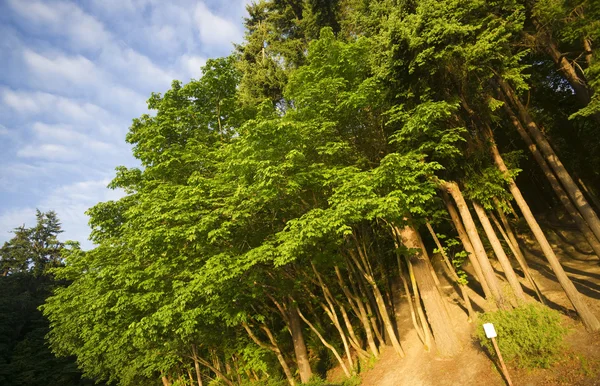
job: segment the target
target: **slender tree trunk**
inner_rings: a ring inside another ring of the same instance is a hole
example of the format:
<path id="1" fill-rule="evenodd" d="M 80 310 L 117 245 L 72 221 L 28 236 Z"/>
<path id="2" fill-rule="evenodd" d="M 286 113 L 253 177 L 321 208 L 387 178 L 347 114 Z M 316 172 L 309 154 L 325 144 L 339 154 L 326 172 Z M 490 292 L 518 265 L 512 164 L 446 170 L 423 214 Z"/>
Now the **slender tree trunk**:
<path id="1" fill-rule="evenodd" d="M 197 361 L 207 367 L 211 370 L 222 380 L 229 386 L 234 386 L 234 383 L 224 374 L 217 368 L 213 365 L 211 365 L 209 361 L 202 359 L 204 358 L 197 357 Z"/>
<path id="2" fill-rule="evenodd" d="M 500 308 L 506 308 L 505 302 L 493 269 L 488 258 L 474 222 L 463 196 L 458 186 L 455 182 L 446 182 L 443 186 L 455 201 L 459 212 L 460 213 L 470 240 L 481 267 L 484 276 L 486 280 L 495 303 Z"/>
<path id="3" fill-rule="evenodd" d="M 592 49 L 591 40 L 587 37 L 586 36 L 583 40 L 583 45 L 586 52 L 585 55 L 586 60 L 588 67 L 592 64 Z"/>
<path id="4" fill-rule="evenodd" d="M 380 347 L 385 346 L 385 342 L 379 329 L 378 322 L 378 318 L 379 318 L 377 305 L 368 292 L 363 281 L 362 277 L 357 277 L 357 284 L 359 292 L 366 301 L 363 303 L 365 307 L 366 313 L 372 329 L 378 342 Z M 371 305 L 373 302 L 375 309 Z"/>
<path id="5" fill-rule="evenodd" d="M 311 261 L 311 265 L 322 291 L 327 304 L 328 305 L 322 304 L 322 307 L 329 317 L 338 331 L 344 347 L 346 354 L 349 366 L 352 369 L 354 369 L 354 365 L 348 339 L 342 326 L 339 320 L 334 304 L 335 300 L 332 295 L 322 278 L 320 274 L 317 270 L 314 264 L 313 265 Z"/>
<path id="6" fill-rule="evenodd" d="M 471 322 L 473 317 L 475 316 L 472 307 L 471 302 L 466 289 L 466 285 L 462 284 L 455 270 L 437 236 L 431 225 L 427 221 L 426 225 L 439 251 L 442 256 L 450 274 L 452 278 L 459 287 L 462 296 L 468 313 L 469 320 L 467 321 Z"/>
<path id="7" fill-rule="evenodd" d="M 459 237 L 468 256 L 470 262 L 473 267 L 477 279 L 481 285 L 485 298 L 492 299 L 492 295 L 482 270 L 471 242 L 457 211 L 446 192 L 442 190 L 442 198 L 445 203 Z"/>
<path id="8" fill-rule="evenodd" d="M 293 344 L 300 377 L 302 383 L 307 383 L 312 376 L 312 372 L 309 361 L 301 324 L 298 312 L 298 307 L 295 305 L 291 305 L 288 312 L 290 323 L 290 329 L 292 336 Z"/>
<path id="9" fill-rule="evenodd" d="M 347 266 L 352 267 L 351 271 L 356 279 L 356 285 L 362 298 L 365 299 L 364 305 L 366 310 L 371 327 L 376 337 L 380 347 L 382 347 L 386 345 L 379 328 L 379 320 L 382 318 L 379 314 L 377 305 L 374 299 L 372 291 L 369 292 L 367 287 L 368 283 L 366 283 L 362 273 L 356 271 L 352 262 L 352 258 Z M 353 276 L 350 276 L 351 279 Z"/>
<path id="10" fill-rule="evenodd" d="M 171 383 L 167 377 L 163 375 L 162 377 L 161 375 L 161 380 L 163 384 L 163 386 L 171 386 Z"/>
<path id="11" fill-rule="evenodd" d="M 296 382 L 288 365 L 274 337 L 271 332 L 266 325 L 260 326 L 265 332 L 270 340 L 271 344 L 264 343 L 259 339 L 255 335 L 248 324 L 244 322 L 242 325 L 252 340 L 258 345 L 263 348 L 274 352 L 281 366 L 288 381 L 291 386 L 295 386 Z M 233 386 L 232 382 L 229 386 Z"/>
<path id="12" fill-rule="evenodd" d="M 573 204 L 565 191 L 543 157 L 530 137 L 527 133 L 509 105 L 505 102 L 504 106 L 513 124 L 526 144 L 545 175 L 556 194 L 565 208 L 596 254 L 600 258 L 600 241 L 592 231 Z"/>
<path id="13" fill-rule="evenodd" d="M 384 326 L 393 347 L 397 354 L 402 358 L 405 356 L 404 352 L 397 337 L 382 295 L 373 276 L 367 259 L 366 252 L 361 249 L 361 246 L 354 235 L 359 257 L 357 257 L 355 252 L 350 249 L 349 252 L 357 267 L 360 270 L 364 277 L 372 288 L 376 303 L 380 314 L 383 320 Z"/>
<path id="14" fill-rule="evenodd" d="M 410 292 L 407 282 L 405 273 L 402 266 L 399 254 L 397 254 L 397 261 L 399 272 L 400 277 L 404 287 L 404 291 L 407 297 L 407 304 L 408 302 L 412 322 L 416 332 L 419 338 L 425 346 L 427 352 L 428 343 L 426 342 L 423 327 L 418 323 L 415 311 L 415 307 L 413 303 L 413 299 Z"/>
<path id="15" fill-rule="evenodd" d="M 309 327 L 317 336 L 320 339 L 324 346 L 328 348 L 334 354 L 346 376 L 349 377 L 351 376 L 350 372 L 346 366 L 345 362 L 342 359 L 335 347 L 326 341 L 322 335 L 310 321 L 302 314 L 300 310 L 297 311 L 300 317 Z"/>
<path id="16" fill-rule="evenodd" d="M 404 358 L 404 351 L 396 335 L 392 321 L 385 305 L 385 301 L 373 276 L 373 272 L 367 256 L 367 251 L 364 244 L 360 244 L 356 235 L 352 234 L 358 253 L 358 258 L 352 249 L 349 250 L 351 258 L 352 257 L 356 265 L 363 275 L 363 276 L 372 288 L 380 315 L 383 320 L 383 324 L 394 349 L 401 358 Z M 360 263 L 362 260 L 362 266 Z"/>
<path id="17" fill-rule="evenodd" d="M 596 211 L 600 211 L 600 200 L 591 189 L 590 190 L 581 178 L 577 178 L 577 180 L 579 184 L 587 195 L 590 200 L 592 201 Z"/>
<path id="18" fill-rule="evenodd" d="M 474 201 L 473 206 L 483 228 L 501 265 L 511 287 L 514 295 L 518 301 L 525 301 L 525 296 L 520 283 L 500 242 L 485 212 L 484 208 Z"/>
<path id="19" fill-rule="evenodd" d="M 544 300 L 538 287 L 532 276 L 528 265 L 518 245 L 515 248 L 514 241 L 507 234 L 493 213 L 490 213 L 493 221 L 519 264 L 523 272 L 526 279 L 528 280 L 536 294 L 540 302 L 544 304 Z M 499 212 L 502 210 L 498 208 Z"/>
<path id="20" fill-rule="evenodd" d="M 188 377 L 190 381 L 190 386 L 194 386 L 192 385 L 196 382 L 195 381 L 190 370 L 188 368 L 187 371 Z"/>
<path id="21" fill-rule="evenodd" d="M 198 355 L 197 352 L 196 345 L 192 345 L 193 358 L 195 370 L 198 382 L 198 386 L 203 386 L 202 381 L 202 377 L 198 360 L 197 359 Z"/>
<path id="22" fill-rule="evenodd" d="M 397 235 L 400 237 L 404 246 L 410 249 L 408 257 L 415 271 L 415 276 L 418 284 L 429 323 L 433 332 L 434 339 L 438 350 L 441 355 L 448 356 L 452 356 L 458 353 L 462 349 L 452 326 L 452 322 L 446 310 L 443 299 L 437 290 L 429 272 L 426 262 L 426 251 L 419 234 L 413 226 L 409 225 L 401 229 L 396 228 Z"/>
<path id="23" fill-rule="evenodd" d="M 494 161 L 499 169 L 508 180 L 510 190 L 525 219 L 533 233 L 558 280 L 570 301 L 588 330 L 592 331 L 596 331 L 600 330 L 600 323 L 596 317 L 590 310 L 588 306 L 571 281 L 566 274 L 529 207 L 516 184 L 512 178 L 499 152 L 490 129 L 488 128 L 487 136 L 491 144 L 490 148 Z"/>
<path id="24" fill-rule="evenodd" d="M 555 63 L 559 70 L 565 77 L 573 88 L 577 98 L 583 107 L 587 106 L 591 100 L 591 93 L 586 81 L 585 78 L 580 77 L 575 68 L 563 54 L 559 50 L 555 42 L 549 37 L 546 40 L 546 51 Z"/>
<path id="25" fill-rule="evenodd" d="M 429 352 L 434 344 L 432 333 L 421 302 L 420 290 L 419 290 L 415 275 L 414 270 L 409 258 L 405 255 L 405 259 L 408 271 L 409 277 L 415 298 L 415 307 L 417 311 L 417 316 L 423 331 L 424 337 L 424 347 L 425 351 Z M 399 235 L 396 237 L 400 237 Z"/>
<path id="26" fill-rule="evenodd" d="M 358 317 L 362 324 L 364 329 L 368 345 L 372 353 L 376 358 L 379 357 L 379 352 L 376 344 L 374 340 L 373 332 L 370 325 L 364 305 L 361 299 L 357 296 L 352 294 L 346 285 L 341 275 L 339 268 L 336 265 L 335 270 L 338 280 L 343 291 L 350 303 L 353 310 Z"/>
<path id="27" fill-rule="evenodd" d="M 547 162 L 552 168 L 578 210 L 598 240 L 600 240 L 600 220 L 585 198 L 583 194 L 571 177 L 549 143 L 539 129 L 537 125 L 510 86 L 504 80 L 500 79 L 499 83 L 503 91 L 517 108 L 522 121 L 526 124 L 527 129 L 539 147 Z"/>

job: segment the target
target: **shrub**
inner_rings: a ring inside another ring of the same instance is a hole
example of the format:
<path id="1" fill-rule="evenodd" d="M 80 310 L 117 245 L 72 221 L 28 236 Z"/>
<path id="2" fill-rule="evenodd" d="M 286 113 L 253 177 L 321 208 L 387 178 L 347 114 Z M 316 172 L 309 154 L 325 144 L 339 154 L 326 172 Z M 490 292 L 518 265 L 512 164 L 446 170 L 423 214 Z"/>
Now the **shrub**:
<path id="1" fill-rule="evenodd" d="M 567 330 L 561 323 L 559 313 L 537 303 L 531 303 L 509 311 L 502 310 L 481 314 L 476 332 L 476 336 L 483 347 L 487 348 L 490 353 L 495 353 L 491 340 L 487 338 L 482 326 L 485 323 L 493 323 L 498 335 L 496 339 L 500 350 L 504 359 L 513 362 L 520 367 L 529 368 L 534 368 L 538 367 L 547 368 L 557 359 L 557 355 L 563 350 L 564 346 L 563 338 Z"/>

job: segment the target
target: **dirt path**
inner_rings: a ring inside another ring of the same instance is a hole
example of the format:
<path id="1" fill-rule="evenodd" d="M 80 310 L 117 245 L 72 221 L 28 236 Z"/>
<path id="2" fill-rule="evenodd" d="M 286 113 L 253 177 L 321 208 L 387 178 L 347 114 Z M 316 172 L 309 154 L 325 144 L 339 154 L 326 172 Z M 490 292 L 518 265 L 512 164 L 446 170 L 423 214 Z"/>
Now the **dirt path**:
<path id="1" fill-rule="evenodd" d="M 448 306 L 455 330 L 464 344 L 462 352 L 452 359 L 440 358 L 434 351 L 427 353 L 413 328 L 405 295 L 398 292 L 397 319 L 401 333 L 401 342 L 407 356 L 402 360 L 390 349 L 384 350 L 380 359 L 373 368 L 362 373 L 362 386 L 415 386 L 474 385 L 497 386 L 505 385 L 504 380 L 489 355 L 472 339 L 473 325 L 468 323 L 466 312 L 458 303 L 456 293 L 440 268 L 438 274 L 450 299 Z M 532 269 L 534 278 L 543 292 L 545 303 L 563 314 L 564 324 L 570 328 L 570 332 L 565 340 L 567 348 L 559 362 L 550 369 L 526 370 L 509 367 L 514 385 L 600 385 L 600 334 L 590 334 L 586 332 L 535 242 L 527 235 L 521 238 L 521 246 Z M 558 227 L 549 220 L 545 228 L 545 233 L 560 259 L 565 270 L 577 288 L 583 295 L 595 314 L 600 317 L 600 264 L 597 256 L 590 253 L 591 249 L 580 235 L 573 229 L 567 226 Z M 514 264 L 526 294 L 532 297 L 536 294 Z M 480 296 L 475 302 L 474 307 L 479 310 L 486 304 Z M 494 264 L 498 277 L 502 278 L 499 264 Z M 439 257 L 434 257 L 434 265 L 439 269 Z M 473 288 L 480 293 L 480 288 Z"/>

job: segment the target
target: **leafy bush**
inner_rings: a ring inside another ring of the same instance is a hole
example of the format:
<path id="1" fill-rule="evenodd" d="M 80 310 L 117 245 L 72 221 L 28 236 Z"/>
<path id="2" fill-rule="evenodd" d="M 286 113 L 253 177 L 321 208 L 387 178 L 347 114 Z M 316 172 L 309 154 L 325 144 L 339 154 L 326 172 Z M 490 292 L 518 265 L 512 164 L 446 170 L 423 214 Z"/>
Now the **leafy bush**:
<path id="1" fill-rule="evenodd" d="M 483 347 L 487 348 L 489 352 L 495 353 L 491 339 L 486 338 L 482 325 L 486 323 L 493 323 L 498 335 L 496 339 L 503 358 L 508 361 L 512 361 L 520 367 L 531 368 L 541 367 L 546 368 L 552 364 L 564 347 L 563 338 L 567 331 L 561 324 L 559 313 L 540 304 L 531 303 L 509 311 L 502 310 L 481 314 L 477 328 L 476 335 Z"/>

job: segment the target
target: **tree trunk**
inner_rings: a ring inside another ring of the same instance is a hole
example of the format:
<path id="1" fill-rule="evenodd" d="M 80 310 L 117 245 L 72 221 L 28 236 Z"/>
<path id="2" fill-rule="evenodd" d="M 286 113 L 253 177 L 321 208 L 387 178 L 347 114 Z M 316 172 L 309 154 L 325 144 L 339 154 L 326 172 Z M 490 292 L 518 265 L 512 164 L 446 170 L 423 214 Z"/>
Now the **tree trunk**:
<path id="1" fill-rule="evenodd" d="M 518 245 L 515 248 L 516 239 L 512 235 L 512 239 L 508 236 L 506 232 L 500 224 L 495 215 L 490 212 L 493 221 L 519 264 L 523 272 L 525 277 L 531 285 L 541 303 L 544 304 L 544 300 L 538 287 L 532 276 L 528 265 Z M 499 212 L 503 214 L 500 208 L 498 208 Z M 505 223 L 505 227 L 507 227 L 509 223 Z M 506 221 L 506 219 L 503 215 L 504 221 Z"/>
<path id="2" fill-rule="evenodd" d="M 292 339 L 300 377 L 302 383 L 307 383 L 312 376 L 312 372 L 309 361 L 306 347 L 299 316 L 298 313 L 298 309 L 296 305 L 291 305 L 288 312 L 290 323 L 290 330 L 292 335 Z"/>
<path id="3" fill-rule="evenodd" d="M 327 303 L 327 306 L 321 302 L 322 307 L 329 317 L 338 331 L 344 347 L 349 365 L 350 369 L 354 369 L 354 365 L 347 336 L 339 320 L 334 304 L 335 300 L 322 278 L 320 274 L 317 270 L 314 264 L 311 261 L 311 265 L 323 293 L 325 299 Z"/>
<path id="4" fill-rule="evenodd" d="M 447 193 L 442 190 L 442 198 L 445 203 L 459 237 L 464 247 L 475 273 L 476 277 L 480 283 L 485 296 L 487 299 L 491 299 L 492 295 L 478 260 L 474 249 L 467 233 L 456 209 L 450 200 Z"/>
<path id="5" fill-rule="evenodd" d="M 539 147 L 546 159 L 548 163 L 552 168 L 578 210 L 598 240 L 600 240 L 600 220 L 585 198 L 579 187 L 575 183 L 554 151 L 529 114 L 527 110 L 522 104 L 510 86 L 505 81 L 500 79 L 499 83 L 503 91 L 513 103 L 516 107 L 522 120 L 526 125 L 527 129 Z"/>
<path id="6" fill-rule="evenodd" d="M 505 102 L 504 106 L 512 122 L 531 152 L 534 158 L 538 163 L 553 189 L 570 216 L 584 236 L 598 257 L 600 257 L 600 241 L 592 231 L 573 204 L 565 191 L 562 187 L 554 174 L 530 137 L 527 133 L 509 105 Z"/>
<path id="7" fill-rule="evenodd" d="M 577 180 L 584 191 L 588 196 L 588 198 L 593 202 L 596 211 L 600 211 L 600 200 L 592 190 L 587 187 L 587 186 L 582 179 L 577 177 Z"/>
<path id="8" fill-rule="evenodd" d="M 203 386 L 201 373 L 199 363 L 197 359 L 197 352 L 196 345 L 192 345 L 193 358 L 195 370 L 198 382 L 198 386 Z"/>
<path id="9" fill-rule="evenodd" d="M 468 293 L 467 295 L 466 285 L 462 284 L 455 270 L 437 236 L 431 225 L 427 221 L 426 225 L 428 229 L 448 268 L 448 272 L 449 272 L 452 278 L 459 287 L 468 313 L 468 321 L 471 322 L 473 317 L 475 316 L 472 307 Z"/>
<path id="10" fill-rule="evenodd" d="M 458 186 L 455 182 L 446 182 L 443 186 L 454 199 L 457 205 L 458 210 L 462 218 L 468 235 L 481 267 L 483 274 L 488 285 L 494 301 L 497 306 L 502 309 L 506 307 L 505 302 L 493 269 L 488 258 L 474 222 L 463 196 Z"/>
<path id="11" fill-rule="evenodd" d="M 379 356 L 379 352 L 376 344 L 374 340 L 373 332 L 370 325 L 364 305 L 361 299 L 357 296 L 353 296 L 352 294 L 346 285 L 341 275 L 339 268 L 336 265 L 335 270 L 338 280 L 343 291 L 350 303 L 353 310 L 358 317 L 362 324 L 364 329 L 368 345 L 371 351 L 376 358 L 380 357 Z M 352 303 L 353 300 L 355 304 Z"/>
<path id="12" fill-rule="evenodd" d="M 289 367 L 286 362 L 284 357 L 271 332 L 264 324 L 261 328 L 266 332 L 271 344 L 264 343 L 259 339 L 256 336 L 252 331 L 250 327 L 247 323 L 243 322 L 242 325 L 252 340 L 258 345 L 263 348 L 274 352 L 283 370 L 287 380 L 290 386 L 295 386 L 296 382 Z M 233 384 L 228 383 L 228 385 L 233 386 Z"/>
<path id="13" fill-rule="evenodd" d="M 428 353 L 434 344 L 432 333 L 421 302 L 421 298 L 413 267 L 409 259 L 406 255 L 405 258 L 409 276 L 415 299 L 415 307 L 417 312 L 417 316 L 423 331 L 424 337 L 424 348 Z M 401 236 L 397 235 L 398 239 Z"/>
<path id="14" fill-rule="evenodd" d="M 204 358 L 197 357 L 196 359 L 202 364 L 207 367 L 211 370 L 222 380 L 229 386 L 233 386 L 234 384 L 230 379 L 217 368 L 209 362 L 203 359 Z"/>
<path id="15" fill-rule="evenodd" d="M 514 295 L 518 301 L 525 301 L 525 296 L 520 283 L 500 242 L 485 212 L 484 208 L 474 201 L 473 206 L 477 215 L 497 258 L 501 265 L 507 279 L 512 289 Z"/>
<path id="16" fill-rule="evenodd" d="M 537 221 L 535 219 L 529 207 L 516 184 L 512 178 L 499 152 L 492 135 L 491 130 L 488 129 L 487 135 L 491 145 L 490 149 L 495 163 L 508 181 L 510 190 L 525 219 L 533 233 L 558 280 L 570 301 L 588 330 L 592 331 L 596 331 L 600 330 L 600 323 L 596 317 L 590 310 L 588 306 L 571 281 L 566 274 L 545 236 Z"/>
<path id="17" fill-rule="evenodd" d="M 548 36 L 545 43 L 547 52 L 555 63 L 559 70 L 565 77 L 573 88 L 576 96 L 580 103 L 583 107 L 587 106 L 591 100 L 591 92 L 585 79 L 579 76 L 573 65 L 569 61 L 559 50 L 555 42 Z"/>
<path id="18" fill-rule="evenodd" d="M 322 335 L 308 319 L 298 310 L 299 317 L 306 323 L 322 342 L 324 346 L 331 350 L 334 355 L 335 356 L 347 377 L 350 377 L 351 375 L 349 371 L 341 357 L 335 347 L 330 344 L 324 339 Z"/>
<path id="19" fill-rule="evenodd" d="M 418 323 L 412 297 L 407 283 L 406 275 L 402 267 L 400 257 L 397 253 L 397 261 L 399 272 L 400 277 L 404 287 L 404 291 L 406 295 L 412 322 L 416 332 L 419 338 L 425 346 L 427 351 L 428 344 L 425 338 L 423 327 Z"/>
<path id="20" fill-rule="evenodd" d="M 163 384 L 163 386 L 171 386 L 171 383 L 166 376 L 161 376 L 161 380 Z"/>
<path id="21" fill-rule="evenodd" d="M 386 307 L 384 299 L 373 276 L 372 270 L 369 263 L 364 242 L 361 246 L 356 237 L 353 233 L 353 236 L 358 252 L 361 261 L 364 266 L 361 266 L 359 260 L 354 251 L 349 250 L 351 256 L 355 261 L 356 266 L 358 267 L 366 281 L 371 285 L 378 309 L 383 321 L 384 326 L 393 347 L 397 354 L 402 358 L 404 358 L 405 354 L 395 333 L 393 325 Z"/>
<path id="22" fill-rule="evenodd" d="M 437 290 L 429 271 L 426 261 L 426 251 L 419 234 L 413 226 L 409 225 L 401 229 L 396 228 L 397 235 L 402 240 L 402 244 L 409 249 L 408 258 L 413 266 L 427 316 L 434 338 L 439 353 L 444 356 L 452 356 L 458 353 L 461 349 L 460 344 L 452 327 L 452 322 L 446 310 L 443 299 Z"/>

